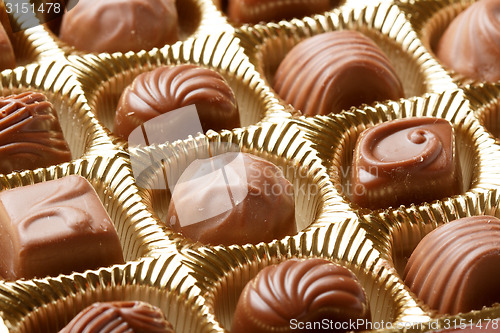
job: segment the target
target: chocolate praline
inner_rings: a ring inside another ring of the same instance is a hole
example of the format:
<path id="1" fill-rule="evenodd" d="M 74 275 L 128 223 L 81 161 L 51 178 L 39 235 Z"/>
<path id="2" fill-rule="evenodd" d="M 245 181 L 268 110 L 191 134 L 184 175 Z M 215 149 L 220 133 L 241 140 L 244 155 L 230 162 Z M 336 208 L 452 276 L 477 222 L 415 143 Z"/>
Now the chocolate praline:
<path id="1" fill-rule="evenodd" d="M 7 69 L 12 69 L 16 67 L 16 61 L 13 47 L 7 32 L 1 23 L 0 26 L 0 71 Z"/>
<path id="2" fill-rule="evenodd" d="M 307 259 L 303 260 L 291 259 L 278 264 L 266 267 L 246 285 L 238 301 L 232 323 L 231 333 L 314 332 L 323 331 L 324 324 L 328 322 L 329 332 L 343 332 L 350 331 L 351 323 L 356 323 L 356 331 L 367 329 L 366 325 L 371 319 L 369 304 L 364 290 L 355 275 L 347 268 L 323 259 Z M 348 323 L 347 329 L 342 329 L 344 323 Z"/>
<path id="3" fill-rule="evenodd" d="M 280 64 L 275 74 L 273 87 L 280 97 L 307 116 L 322 115 L 339 112 L 364 103 L 368 104 L 376 101 L 395 100 L 404 97 L 403 87 L 392 65 L 386 56 L 371 39 L 356 31 L 336 31 L 319 34 L 303 41 L 292 48 Z"/>

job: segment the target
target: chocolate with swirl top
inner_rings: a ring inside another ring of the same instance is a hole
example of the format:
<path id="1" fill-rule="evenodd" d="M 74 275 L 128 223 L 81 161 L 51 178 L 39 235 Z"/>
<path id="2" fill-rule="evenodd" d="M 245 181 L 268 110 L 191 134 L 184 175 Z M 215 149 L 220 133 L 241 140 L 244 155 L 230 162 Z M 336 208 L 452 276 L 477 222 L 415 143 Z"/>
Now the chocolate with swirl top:
<path id="1" fill-rule="evenodd" d="M 43 94 L 35 92 L 25 92 L 18 95 L 13 95 L 5 97 L 0 97 L 0 173 L 7 173 L 27 169 L 33 169 L 70 161 L 71 155 L 68 145 L 63 136 L 56 112 L 51 103 L 47 101 Z"/>
<path id="2" fill-rule="evenodd" d="M 486 306 L 490 306 L 500 301 L 500 238 L 500 220 L 492 216 L 475 216 L 456 220 L 439 227 L 425 236 L 419 243 L 411 255 L 404 272 L 404 281 L 417 296 L 433 309 L 440 313 L 453 315 L 474 310 L 479 310 Z"/>
<path id="3" fill-rule="evenodd" d="M 316 325 L 321 325 L 324 321 L 336 323 L 365 323 L 358 326 L 356 330 L 364 330 L 366 324 L 371 318 L 369 304 L 364 290 L 355 275 L 346 268 L 323 259 L 308 259 L 304 260 L 290 259 L 279 264 L 266 267 L 253 279 L 246 285 L 238 301 L 233 320 L 231 332 L 236 333 L 298 332 L 316 332 L 321 330 Z M 351 330 L 347 329 L 330 332 L 343 332 Z M 305 327 L 300 331 L 298 327 Z"/>
<path id="4" fill-rule="evenodd" d="M 217 131 L 224 129 L 232 129 L 240 126 L 240 121 L 236 99 L 231 89 L 222 76 L 213 70 L 189 64 L 182 65 L 161 67 L 149 72 L 143 73 L 136 77 L 121 95 L 117 109 L 114 125 L 114 133 L 124 138 L 128 138 L 129 134 L 136 128 L 148 120 L 167 112 L 191 105 L 196 106 L 200 122 L 204 131 L 211 129 Z"/>
<path id="5" fill-rule="evenodd" d="M 351 200 L 360 206 L 372 209 L 394 207 L 401 205 L 417 204 L 425 201 L 429 202 L 438 199 L 460 194 L 462 189 L 462 180 L 461 171 L 455 145 L 455 140 L 453 127 L 447 120 L 430 117 L 416 117 L 390 121 L 377 125 L 362 132 L 356 144 L 349 189 Z"/>
<path id="6" fill-rule="evenodd" d="M 59 179 L 21 187 L 0 193 L 0 254 L 0 276 L 9 280 L 70 274 L 74 271 L 82 272 L 87 269 L 93 269 L 114 264 L 123 263 L 123 256 L 117 233 L 95 190 L 84 177 L 72 175 Z"/>
<path id="7" fill-rule="evenodd" d="M 82 311 L 63 329 L 58 333 L 81 333 L 88 332 L 111 333 L 175 333 L 171 324 L 165 319 L 164 315 L 160 309 L 147 303 L 139 301 L 115 301 L 117 302 L 95 303 Z"/>
<path id="8" fill-rule="evenodd" d="M 351 107 L 389 99 L 394 100 L 404 97 L 402 85 L 394 69 L 386 56 L 371 39 L 356 31 L 335 31 L 321 34 L 307 39 L 296 45 L 286 56 L 279 66 L 274 78 L 274 89 L 285 101 L 301 111 L 307 116 L 322 115 L 339 112 Z"/>
<path id="9" fill-rule="evenodd" d="M 498 13 L 500 10 L 500 0 L 482 0 L 476 2 L 456 17 L 448 27 L 438 42 L 436 49 L 436 55 L 445 65 L 457 72 L 469 78 L 485 81 L 495 82 L 500 80 L 500 63 L 498 60 L 500 57 L 500 17 Z"/>

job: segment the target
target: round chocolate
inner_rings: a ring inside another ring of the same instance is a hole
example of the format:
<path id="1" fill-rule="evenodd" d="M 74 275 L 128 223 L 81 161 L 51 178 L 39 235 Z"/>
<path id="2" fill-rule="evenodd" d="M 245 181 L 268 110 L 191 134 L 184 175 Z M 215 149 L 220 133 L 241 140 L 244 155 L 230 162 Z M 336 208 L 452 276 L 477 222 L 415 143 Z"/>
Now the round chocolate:
<path id="1" fill-rule="evenodd" d="M 438 228 L 426 235 L 419 243 L 410 257 L 404 272 L 404 281 L 415 294 L 429 306 L 441 314 L 456 314 L 481 309 L 485 306 L 489 306 L 500 301 L 500 236 L 500 220 L 492 216 L 474 216 L 453 221 Z"/>
<path id="2" fill-rule="evenodd" d="M 404 97 L 403 87 L 396 73 L 389 60 L 373 41 L 359 32 L 353 31 L 335 31 L 321 34 L 307 39 L 296 45 L 286 56 L 279 66 L 274 78 L 274 88 L 280 97 L 307 116 L 324 115 L 331 113 L 336 113 L 354 106 L 371 103 L 375 101 L 394 100 Z"/>
<path id="3" fill-rule="evenodd" d="M 0 71 L 7 69 L 12 69 L 16 67 L 16 61 L 14 52 L 13 47 L 9 38 L 8 34 L 2 24 L 0 24 Z"/>
<path id="4" fill-rule="evenodd" d="M 175 0 L 79 0 L 76 6 L 64 14 L 61 24 L 59 37 L 63 41 L 81 51 L 96 52 L 120 52 L 148 50 L 178 41 L 178 21 Z"/>
<path id="5" fill-rule="evenodd" d="M 112 333 L 127 333 L 131 332 L 138 333 L 175 333 L 171 324 L 165 318 L 160 309 L 147 303 L 138 301 L 122 301 L 119 302 L 95 303 L 82 311 L 63 329 L 58 333 L 80 333 L 89 332 Z"/>
<path id="6" fill-rule="evenodd" d="M 448 27 L 438 42 L 436 49 L 436 55 L 445 65 L 457 72 L 469 78 L 486 81 L 494 82 L 500 80 L 500 63 L 498 60 L 500 56 L 500 0 L 482 0 L 473 4 L 455 18 Z"/>
<path id="7" fill-rule="evenodd" d="M 350 331 L 351 323 L 360 324 L 356 330 L 364 330 L 371 319 L 369 304 L 363 288 L 354 274 L 346 268 L 323 259 L 308 259 L 304 260 L 290 259 L 277 265 L 269 266 L 260 271 L 258 275 L 246 285 L 238 301 L 233 320 L 231 333 L 304 332 L 317 332 L 322 330 L 324 324 L 328 323 L 329 332 L 343 332 Z M 342 323 L 347 323 L 347 329 L 334 329 L 343 327 Z M 315 330 L 313 325 L 318 325 Z"/>
<path id="8" fill-rule="evenodd" d="M 196 160 L 187 167 L 174 187 L 168 213 L 167 221 L 174 230 L 193 240 L 206 244 L 215 245 L 221 244 L 225 245 L 270 242 L 297 233 L 293 187 L 283 175 L 280 169 L 270 162 L 250 154 L 242 153 L 226 153 L 207 159 Z"/>
<path id="9" fill-rule="evenodd" d="M 210 69 L 200 67 L 195 65 L 186 64 L 182 65 L 161 67 L 152 71 L 140 74 L 134 80 L 124 91 L 121 96 L 118 105 L 114 125 L 114 133 L 126 139 L 132 131 L 145 122 L 167 112 L 191 105 L 195 105 L 197 110 L 200 122 L 204 131 L 211 129 L 217 131 L 224 129 L 232 129 L 240 126 L 239 114 L 236 99 L 232 90 L 220 74 Z"/>

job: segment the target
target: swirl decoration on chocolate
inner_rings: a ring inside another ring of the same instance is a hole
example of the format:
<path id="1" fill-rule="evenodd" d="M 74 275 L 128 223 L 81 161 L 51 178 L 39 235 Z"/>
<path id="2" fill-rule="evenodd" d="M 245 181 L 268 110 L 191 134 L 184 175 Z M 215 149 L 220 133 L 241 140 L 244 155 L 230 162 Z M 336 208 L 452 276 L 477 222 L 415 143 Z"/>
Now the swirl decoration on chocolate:
<path id="1" fill-rule="evenodd" d="M 171 324 L 165 319 L 164 315 L 160 309 L 147 303 L 138 301 L 122 301 L 120 302 L 95 303 L 82 311 L 63 329 L 58 333 L 81 333 L 88 332 L 111 333 L 175 333 Z"/>
<path id="2" fill-rule="evenodd" d="M 353 273 L 344 267 L 323 259 L 308 259 L 304 260 L 290 259 L 279 264 L 266 267 L 253 279 L 246 285 L 239 299 L 233 319 L 231 333 L 255 332 L 294 332 L 290 324 L 292 320 L 303 323 L 320 322 L 325 319 L 337 322 L 355 322 L 360 319 L 366 322 L 371 319 L 369 304 L 363 288 Z M 366 329 L 361 324 L 358 330 Z"/>
<path id="3" fill-rule="evenodd" d="M 436 55 L 445 65 L 457 72 L 469 78 L 486 81 L 495 82 L 500 80 L 500 43 L 500 0 L 481 0 L 473 4 L 455 18 L 448 27 L 438 42 L 436 49 Z"/>
<path id="4" fill-rule="evenodd" d="M 279 66 L 274 78 L 274 88 L 280 97 L 307 116 L 324 115 L 331 113 L 337 113 L 350 107 L 389 99 L 394 100 L 404 97 L 403 87 L 396 73 L 389 60 L 373 41 L 359 32 L 353 31 L 335 31 L 321 34 L 307 39 L 296 45 L 286 56 Z"/>
<path id="5" fill-rule="evenodd" d="M 68 12 L 64 14 L 60 29 L 60 36 L 61 40 L 81 51 L 96 52 L 121 52 L 149 50 L 155 47 L 162 47 L 167 44 L 172 44 L 178 41 L 178 18 L 175 0 L 79 0 L 77 5 Z"/>
<path id="6" fill-rule="evenodd" d="M 429 117 L 416 117 L 386 122 L 367 129 L 360 136 L 356 144 L 348 193 L 352 201 L 362 207 L 373 209 L 393 207 L 426 201 L 431 201 L 460 193 L 462 189 L 462 176 L 458 158 L 456 152 L 453 128 L 447 120 Z"/>
<path id="7" fill-rule="evenodd" d="M 56 113 L 51 103 L 47 101 L 43 94 L 34 92 L 25 92 L 20 94 L 0 98 L 0 173 L 8 173 L 21 170 L 39 168 L 70 161 L 71 155 L 68 145 L 64 138 Z"/>
<path id="8" fill-rule="evenodd" d="M 167 112 L 191 105 L 196 106 L 200 122 L 204 131 L 211 129 L 217 131 L 224 129 L 232 129 L 240 126 L 239 114 L 236 99 L 232 90 L 220 74 L 210 69 L 188 64 L 161 67 L 149 72 L 143 73 L 136 77 L 122 94 L 117 109 L 114 126 L 114 132 L 125 139 L 136 128 L 148 120 Z"/>
<path id="9" fill-rule="evenodd" d="M 448 314 L 452 315 L 481 309 L 485 306 L 490 306 L 500 301 L 500 238 L 500 220 L 492 216 L 475 216 L 456 220 L 441 226 L 424 237 L 414 250 L 406 266 L 404 274 L 404 281 L 417 296 L 433 309 L 442 314 Z"/>

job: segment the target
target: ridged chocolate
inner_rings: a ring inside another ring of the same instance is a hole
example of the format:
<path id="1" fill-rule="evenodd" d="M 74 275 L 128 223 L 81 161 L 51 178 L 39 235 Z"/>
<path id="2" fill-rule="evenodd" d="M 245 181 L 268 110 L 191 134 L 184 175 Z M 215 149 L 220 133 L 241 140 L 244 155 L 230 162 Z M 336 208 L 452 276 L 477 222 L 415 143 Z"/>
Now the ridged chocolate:
<path id="1" fill-rule="evenodd" d="M 224 244 L 225 245 L 267 242 L 297 233 L 293 187 L 283 175 L 280 169 L 270 162 L 250 154 L 242 153 L 227 153 L 208 159 L 196 160 L 184 171 L 174 188 L 168 212 L 167 222 L 174 230 L 195 241 L 212 245 Z"/>
<path id="2" fill-rule="evenodd" d="M 14 52 L 13 47 L 9 38 L 8 34 L 2 24 L 0 24 L 0 71 L 7 69 L 12 69 L 16 67 L 16 61 Z"/>
<path id="3" fill-rule="evenodd" d="M 494 303 L 500 302 L 500 241 L 500 220 L 492 216 L 474 216 L 453 221 L 436 229 L 424 237 L 414 250 L 406 266 L 404 274 L 404 281 L 417 296 L 433 309 L 442 314 L 456 314 L 480 309 L 484 306 L 490 306 Z"/>
<path id="4" fill-rule="evenodd" d="M 138 301 L 124 301 L 120 302 L 95 303 L 82 311 L 65 327 L 58 333 L 84 333 L 88 332 L 111 333 L 175 333 L 171 324 L 165 318 L 160 309 L 147 303 Z"/>
<path id="5" fill-rule="evenodd" d="M 61 40 L 81 51 L 94 52 L 120 52 L 148 50 L 153 48 L 175 43 L 179 39 L 178 32 L 178 20 L 175 0 L 79 0 L 77 5 L 63 16 L 59 36 Z"/>
<path id="6" fill-rule="evenodd" d="M 374 209 L 400 206 L 431 201 L 462 193 L 462 176 L 458 156 L 456 152 L 453 127 L 447 120 L 433 117 L 416 117 L 396 120 L 379 124 L 362 132 L 356 144 L 348 193 L 353 202 L 363 207 Z"/>
<path id="7" fill-rule="evenodd" d="M 57 114 L 51 103 L 47 101 L 43 94 L 35 92 L 25 92 L 18 95 L 13 95 L 5 97 L 0 97 L 0 173 L 8 173 L 28 169 L 34 169 L 70 161 L 71 153 L 67 143 L 64 138 L 58 119 Z"/>
<path id="8" fill-rule="evenodd" d="M 402 85 L 390 61 L 372 40 L 357 31 L 335 31 L 325 33 L 306 39 L 294 47 L 286 56 L 279 66 L 274 78 L 274 88 L 280 97 L 307 116 L 322 115 L 339 112 L 364 103 L 368 104 L 375 101 L 394 100 L 404 97 Z"/>
<path id="9" fill-rule="evenodd" d="M 231 89 L 222 76 L 213 70 L 193 65 L 186 64 L 182 65 L 161 67 L 149 72 L 143 73 L 136 77 L 132 83 L 125 90 L 122 94 L 117 109 L 114 125 L 114 133 L 126 139 L 132 131 L 146 121 L 170 111 L 191 105 L 195 105 L 204 131 L 211 129 L 217 131 L 224 129 L 232 129 L 240 126 L 239 114 L 236 99 Z"/>
<path id="10" fill-rule="evenodd" d="M 445 65 L 457 72 L 469 78 L 485 81 L 494 82 L 500 80 L 500 63 L 498 60 L 500 57 L 500 17 L 498 13 L 500 10 L 500 0 L 481 0 L 473 4 L 455 18 L 448 27 L 438 42 L 436 49 L 436 55 Z"/>
<path id="11" fill-rule="evenodd" d="M 298 332 L 317 332 L 321 331 L 336 332 L 343 332 L 351 330 L 334 330 L 329 322 L 338 323 L 360 323 L 356 330 L 364 330 L 367 322 L 371 320 L 369 305 L 363 288 L 353 273 L 346 268 L 323 259 L 308 259 L 304 260 L 290 259 L 279 264 L 266 267 L 253 279 L 246 285 L 238 301 L 233 320 L 231 332 L 235 333 Z M 328 322 L 330 330 L 323 326 L 323 329 L 298 329 L 300 324 L 323 323 Z"/>

